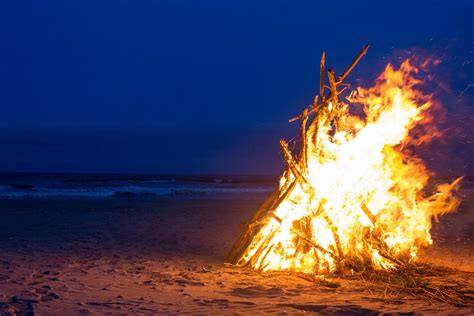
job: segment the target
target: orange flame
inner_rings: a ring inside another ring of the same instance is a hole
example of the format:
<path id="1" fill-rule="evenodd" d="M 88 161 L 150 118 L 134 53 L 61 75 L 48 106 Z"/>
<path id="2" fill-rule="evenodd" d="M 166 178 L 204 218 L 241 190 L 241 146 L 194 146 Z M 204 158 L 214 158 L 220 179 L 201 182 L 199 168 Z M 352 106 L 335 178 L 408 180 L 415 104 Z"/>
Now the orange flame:
<path id="1" fill-rule="evenodd" d="M 457 189 L 460 180 L 438 186 L 436 193 L 427 197 L 425 191 L 430 175 L 423 161 L 400 151 L 404 144 L 411 143 L 416 144 L 435 134 L 412 137 L 409 133 L 418 125 L 431 123 L 426 111 L 433 105 L 431 96 L 423 94 L 418 88 L 421 81 L 415 77 L 420 71 L 406 59 L 397 70 L 389 64 L 370 89 L 358 88 L 347 98 L 350 103 L 334 108 L 329 104 L 328 111 L 336 111 L 339 118 L 337 132 L 328 116 L 322 115 L 314 126 L 308 130 L 307 145 L 307 164 L 304 176 L 308 183 L 298 183 L 273 211 L 275 216 L 268 218 L 261 229 L 254 235 L 241 260 L 260 270 L 290 270 L 308 273 L 324 273 L 336 271 L 341 261 L 367 263 L 377 269 L 396 269 L 399 262 L 412 262 L 416 260 L 419 248 L 433 244 L 430 233 L 432 218 L 456 210 L 460 202 L 452 193 Z M 363 106 L 364 118 L 349 113 L 349 108 L 358 104 Z M 292 172 L 285 172 L 280 181 L 280 190 L 294 178 Z"/>

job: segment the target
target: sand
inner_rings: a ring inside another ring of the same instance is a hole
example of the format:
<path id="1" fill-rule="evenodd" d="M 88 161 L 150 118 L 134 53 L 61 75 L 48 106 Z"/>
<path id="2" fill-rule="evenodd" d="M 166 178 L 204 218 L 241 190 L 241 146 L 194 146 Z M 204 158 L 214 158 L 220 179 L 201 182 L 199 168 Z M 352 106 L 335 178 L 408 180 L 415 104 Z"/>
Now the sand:
<path id="1" fill-rule="evenodd" d="M 411 298 L 403 298 L 393 294 L 381 295 L 373 292 L 362 283 L 335 279 L 325 283 L 314 283 L 295 276 L 271 273 L 261 274 L 224 265 L 224 258 L 240 232 L 239 225 L 247 220 L 265 196 L 256 195 L 243 199 L 182 198 L 142 199 L 15 200 L 0 200 L 0 314 L 40 315 L 167 314 L 228 314 L 243 315 L 268 313 L 273 314 L 299 314 L 307 313 L 340 315 L 417 314 L 474 314 L 474 305 L 460 306 Z M 424 259 L 466 271 L 457 273 L 452 278 L 463 281 L 463 291 L 474 295 L 473 258 L 474 213 L 469 203 L 465 203 L 460 213 L 446 216 L 433 230 L 435 245 L 423 254 Z"/>

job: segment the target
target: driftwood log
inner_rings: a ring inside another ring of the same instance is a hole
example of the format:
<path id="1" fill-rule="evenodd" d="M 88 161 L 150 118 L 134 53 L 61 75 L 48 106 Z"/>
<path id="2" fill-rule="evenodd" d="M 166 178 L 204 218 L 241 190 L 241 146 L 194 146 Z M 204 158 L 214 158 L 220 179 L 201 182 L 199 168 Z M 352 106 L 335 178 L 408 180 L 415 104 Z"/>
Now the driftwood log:
<path id="1" fill-rule="evenodd" d="M 282 221 L 273 213 L 277 206 L 289 196 L 299 182 L 303 188 L 311 189 L 311 185 L 306 178 L 307 159 L 309 150 L 317 150 L 316 139 L 308 139 L 310 135 L 314 136 L 320 119 L 330 119 L 336 132 L 340 123 L 339 112 L 340 103 L 338 98 L 349 85 L 342 83 L 369 49 L 367 44 L 343 73 L 337 78 L 335 71 L 331 69 L 325 70 L 325 55 L 323 51 L 320 63 L 320 71 L 319 94 L 314 98 L 314 102 L 299 115 L 289 120 L 290 123 L 300 119 L 300 134 L 299 151 L 297 155 L 291 151 L 286 141 L 281 140 L 280 145 L 287 168 L 283 177 L 286 181 L 280 184 L 255 212 L 248 223 L 244 225 L 242 233 L 231 249 L 227 259 L 229 263 L 239 266 L 243 266 L 252 262 L 243 260 L 242 257 L 251 243 L 252 239 L 269 219 L 273 218 L 280 222 Z M 315 212 L 320 212 L 328 223 L 333 233 L 337 248 L 335 253 L 322 248 L 307 238 L 303 234 L 298 232 L 302 240 L 314 247 L 341 259 L 342 254 L 336 229 L 328 216 L 324 216 L 324 208 L 322 204 Z M 325 86 L 325 71 L 328 79 L 329 86 Z M 307 123 L 311 115 L 314 115 L 308 127 Z M 324 94 L 327 87 L 329 91 L 327 95 Z M 366 205 L 362 211 L 368 212 Z M 259 248 L 264 249 L 265 244 Z M 369 218 L 374 222 L 374 218 Z"/>

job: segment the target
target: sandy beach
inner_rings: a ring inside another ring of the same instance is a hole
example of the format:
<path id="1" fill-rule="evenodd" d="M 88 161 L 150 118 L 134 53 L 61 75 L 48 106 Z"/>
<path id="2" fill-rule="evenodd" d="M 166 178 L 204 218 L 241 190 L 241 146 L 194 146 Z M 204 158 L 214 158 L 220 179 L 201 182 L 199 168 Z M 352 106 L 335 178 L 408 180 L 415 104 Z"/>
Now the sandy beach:
<path id="1" fill-rule="evenodd" d="M 84 315 L 123 314 L 230 314 L 241 315 L 266 313 L 275 314 L 297 314 L 309 313 L 343 315 L 412 314 L 473 314 L 474 306 L 460 306 L 374 293 L 365 284 L 334 279 L 324 283 L 314 283 L 295 276 L 271 273 L 259 274 L 248 270 L 229 267 L 224 264 L 225 257 L 231 245 L 239 234 L 239 223 L 245 222 L 259 204 L 264 196 L 258 193 L 247 199 L 182 199 L 178 198 L 146 199 L 119 199 L 35 200 L 0 200 L 0 315 Z M 457 214 L 449 215 L 442 219 L 442 225 L 435 224 L 433 233 L 436 245 L 424 253 L 424 258 L 462 270 L 450 279 L 462 281 L 462 290 L 471 295 L 474 291 L 472 249 L 472 234 L 474 226 L 472 210 L 465 205 Z"/>

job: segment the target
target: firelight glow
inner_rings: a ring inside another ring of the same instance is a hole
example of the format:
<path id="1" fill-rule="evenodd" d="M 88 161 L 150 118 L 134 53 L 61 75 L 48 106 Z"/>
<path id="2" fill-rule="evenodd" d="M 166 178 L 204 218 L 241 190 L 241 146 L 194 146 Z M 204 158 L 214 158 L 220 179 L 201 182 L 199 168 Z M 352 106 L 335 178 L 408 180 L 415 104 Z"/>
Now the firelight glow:
<path id="1" fill-rule="evenodd" d="M 289 168 L 281 176 L 278 192 L 287 192 L 272 212 L 259 223 L 261 227 L 252 237 L 250 242 L 236 262 L 241 265 L 248 264 L 259 271 L 288 270 L 307 273 L 321 274 L 338 271 L 343 263 L 352 270 L 359 266 L 370 266 L 375 269 L 392 270 L 403 264 L 416 261 L 419 249 L 433 244 L 430 233 L 433 218 L 456 209 L 460 201 L 453 195 L 459 184 L 460 178 L 449 184 L 439 185 L 433 194 L 425 194 L 430 174 L 422 160 L 412 156 L 402 149 L 407 144 L 415 144 L 430 135 L 428 111 L 433 103 L 431 96 L 423 94 L 418 88 L 421 81 L 417 77 L 419 70 L 406 59 L 397 70 L 389 64 L 370 89 L 358 88 L 349 95 L 347 103 L 329 104 L 321 112 L 309 127 L 305 138 L 306 156 L 297 163 L 305 166 L 300 177 L 305 181 L 296 181 L 295 172 Z M 424 136 L 414 136 L 409 132 L 424 124 L 427 131 Z M 349 110 L 354 107 L 363 108 L 363 115 L 355 115 Z"/>

